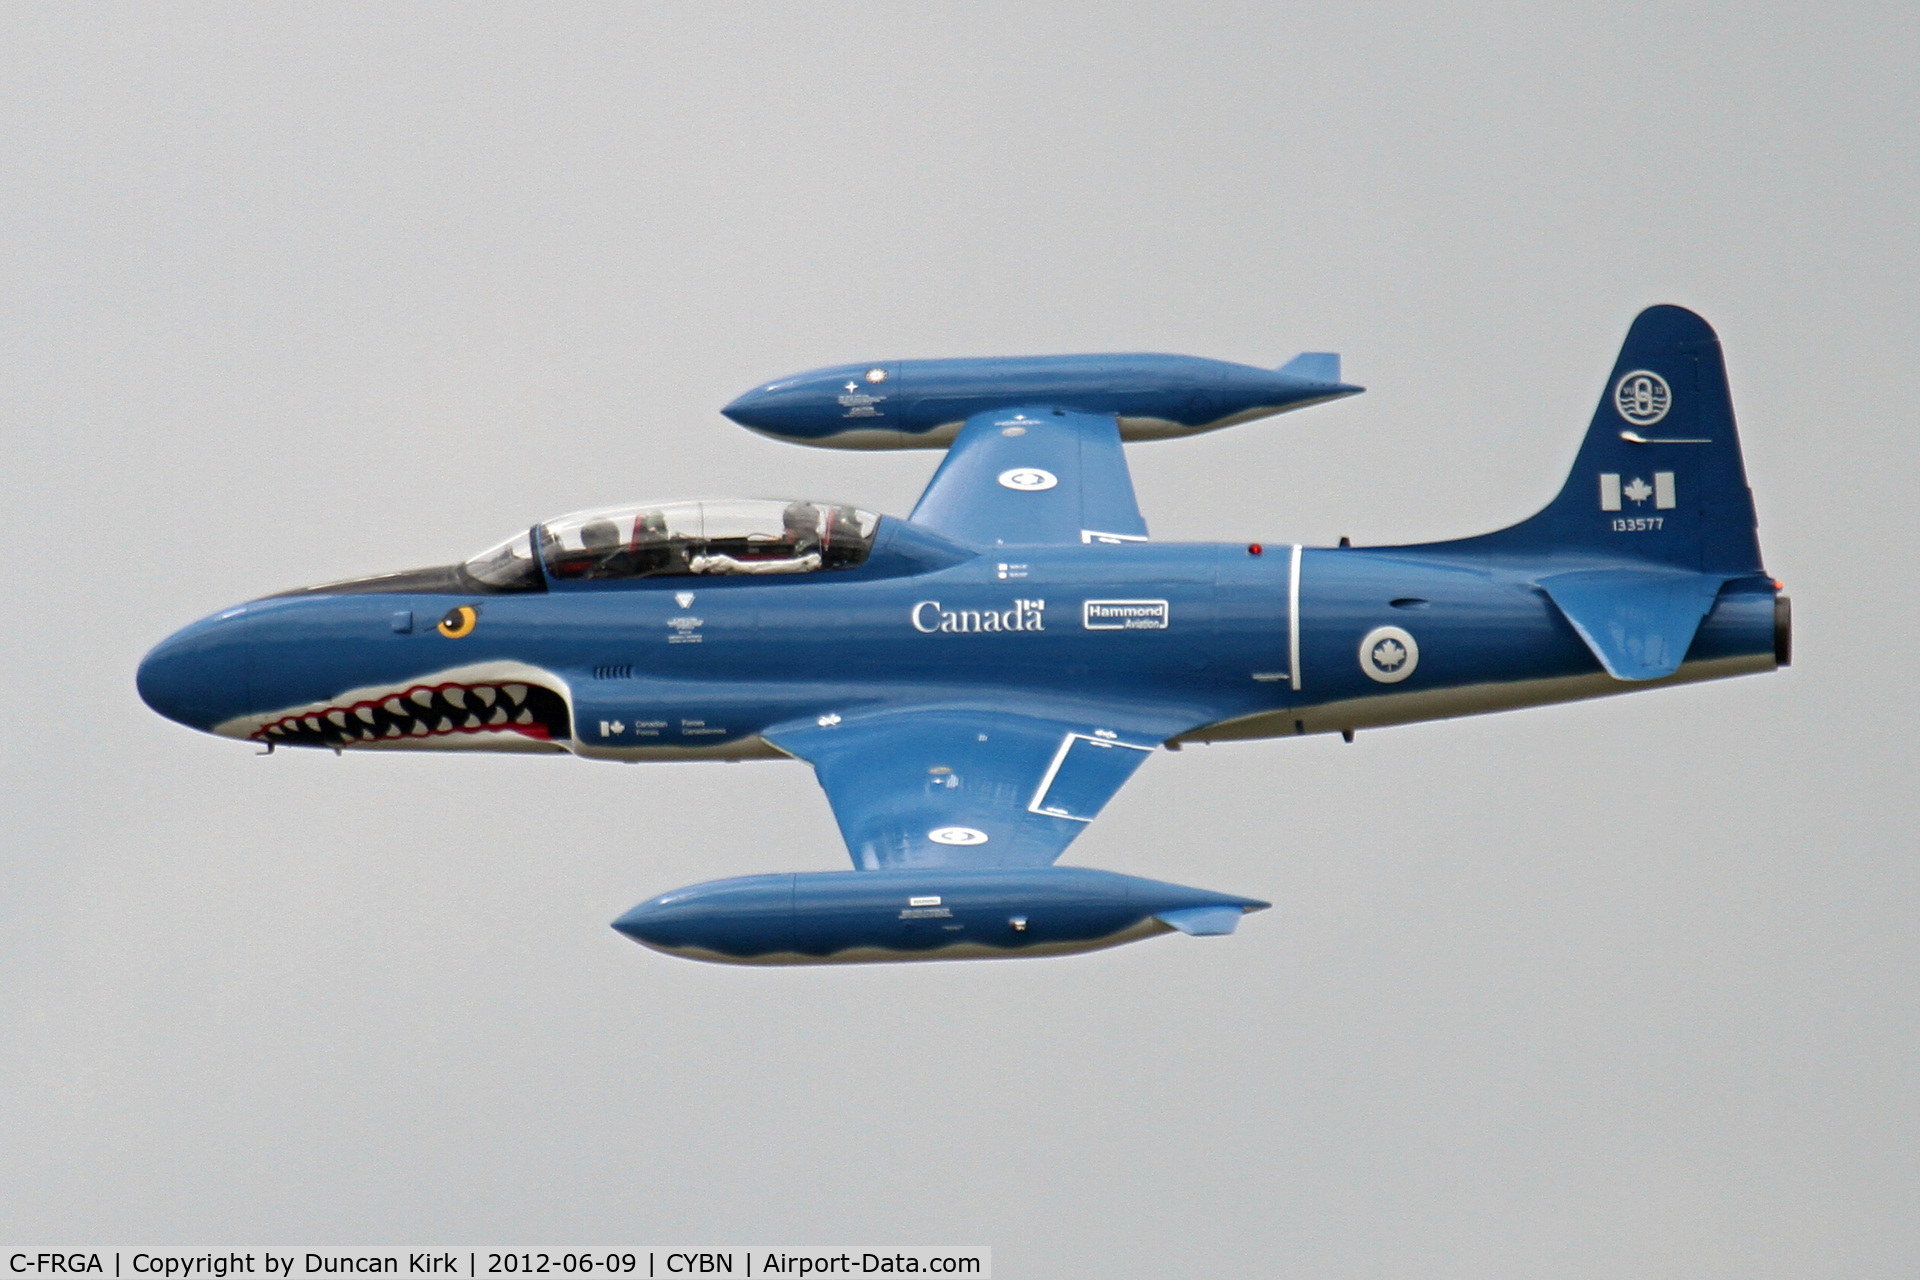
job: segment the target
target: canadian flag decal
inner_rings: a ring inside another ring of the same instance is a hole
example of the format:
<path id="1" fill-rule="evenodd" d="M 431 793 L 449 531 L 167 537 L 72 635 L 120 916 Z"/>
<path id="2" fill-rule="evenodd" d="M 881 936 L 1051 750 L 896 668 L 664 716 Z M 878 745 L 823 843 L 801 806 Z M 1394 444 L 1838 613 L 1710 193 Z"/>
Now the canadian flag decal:
<path id="1" fill-rule="evenodd" d="M 1675 474 L 1669 471 L 1653 472 L 1651 486 L 1644 477 L 1634 476 L 1623 486 L 1619 473 L 1600 473 L 1600 510 L 1605 511 L 1621 511 L 1623 498 L 1641 508 L 1649 498 L 1653 498 L 1655 508 L 1663 510 L 1676 508 L 1676 493 Z"/>

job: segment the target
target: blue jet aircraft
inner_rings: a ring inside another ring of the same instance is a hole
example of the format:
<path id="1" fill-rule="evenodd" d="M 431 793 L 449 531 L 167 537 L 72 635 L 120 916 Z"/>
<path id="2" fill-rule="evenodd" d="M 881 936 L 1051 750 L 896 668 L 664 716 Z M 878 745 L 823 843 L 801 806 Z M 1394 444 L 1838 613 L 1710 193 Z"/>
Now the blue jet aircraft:
<path id="1" fill-rule="evenodd" d="M 1324 734 L 1539 705 L 1776 669 L 1789 661 L 1790 604 L 1763 568 L 1719 341 L 1693 312 L 1659 305 L 1635 319 L 1562 492 L 1532 519 L 1482 537 L 1400 547 L 1153 543 L 1137 508 L 1122 441 L 1181 437 L 1357 393 L 1331 354 L 1305 354 L 1277 370 L 1165 355 L 869 362 L 767 383 L 723 410 L 734 421 L 781 439 L 839 448 L 946 448 L 946 456 L 907 520 L 817 501 L 678 501 L 584 512 L 544 522 L 463 563 L 290 591 L 223 611 L 165 639 L 141 663 L 137 687 L 151 708 L 187 726 L 273 748 L 562 752 L 605 761 L 799 759 L 814 766 L 857 870 L 747 876 L 681 888 L 634 907 L 614 927 L 651 948 L 700 960 L 770 964 L 1050 955 L 1108 947 L 1159 933 L 1228 934 L 1258 900 L 1053 863 L 1157 746 Z"/>

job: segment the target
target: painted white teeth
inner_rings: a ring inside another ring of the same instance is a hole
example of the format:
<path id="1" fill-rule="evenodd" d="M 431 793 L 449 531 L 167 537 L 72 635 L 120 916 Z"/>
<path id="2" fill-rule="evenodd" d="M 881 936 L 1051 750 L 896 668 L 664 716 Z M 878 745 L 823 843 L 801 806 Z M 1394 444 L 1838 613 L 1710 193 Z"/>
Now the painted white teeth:
<path id="1" fill-rule="evenodd" d="M 311 742 L 302 736 L 309 733 L 320 735 L 324 743 L 335 746 L 517 726 L 533 726 L 540 723 L 528 701 L 534 686 L 522 682 L 493 686 L 416 686 L 389 696 L 379 702 L 285 716 L 257 731 L 263 738 Z M 383 725 L 379 716 L 383 708 L 390 721 Z"/>

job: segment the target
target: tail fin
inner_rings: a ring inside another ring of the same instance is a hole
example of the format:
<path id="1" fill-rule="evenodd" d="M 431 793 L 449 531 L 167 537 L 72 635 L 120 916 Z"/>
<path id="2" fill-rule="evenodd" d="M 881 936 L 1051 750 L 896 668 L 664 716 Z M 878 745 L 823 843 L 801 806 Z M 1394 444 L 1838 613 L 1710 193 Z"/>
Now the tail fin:
<path id="1" fill-rule="evenodd" d="M 1608 672 L 1624 682 L 1668 677 L 1679 668 L 1705 615 L 1730 581 L 1746 577 L 1750 589 L 1771 589 L 1764 579 L 1751 494 L 1747 485 L 1720 345 L 1711 327 L 1698 315 L 1673 305 L 1643 310 L 1629 331 L 1578 455 L 1561 493 L 1534 517 L 1504 530 L 1446 545 L 1524 558 L 1538 575 L 1532 581 L 1552 600 Z"/>
<path id="2" fill-rule="evenodd" d="M 1485 549 L 1529 553 L 1596 551 L 1609 557 L 1722 576 L 1763 573 L 1752 500 L 1745 474 L 1720 345 L 1712 328 L 1699 315 L 1678 306 L 1663 305 L 1645 309 L 1633 322 L 1570 475 L 1556 500 L 1527 521 L 1472 541 Z"/>

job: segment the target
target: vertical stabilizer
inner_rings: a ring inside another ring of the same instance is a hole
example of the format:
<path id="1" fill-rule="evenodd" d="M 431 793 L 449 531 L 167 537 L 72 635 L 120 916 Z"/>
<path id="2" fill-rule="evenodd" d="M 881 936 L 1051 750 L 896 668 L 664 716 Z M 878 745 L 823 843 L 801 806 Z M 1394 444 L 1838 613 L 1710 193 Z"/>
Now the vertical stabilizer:
<path id="1" fill-rule="evenodd" d="M 1525 553 L 1586 552 L 1723 576 L 1762 573 L 1754 507 L 1747 483 L 1719 339 L 1704 319 L 1684 308 L 1662 304 L 1643 311 L 1631 326 L 1569 477 L 1557 498 L 1530 520 L 1471 541 L 1477 548 Z"/>

